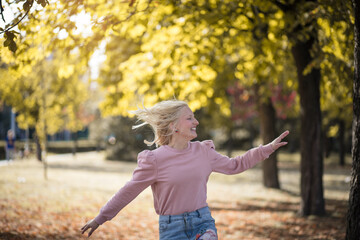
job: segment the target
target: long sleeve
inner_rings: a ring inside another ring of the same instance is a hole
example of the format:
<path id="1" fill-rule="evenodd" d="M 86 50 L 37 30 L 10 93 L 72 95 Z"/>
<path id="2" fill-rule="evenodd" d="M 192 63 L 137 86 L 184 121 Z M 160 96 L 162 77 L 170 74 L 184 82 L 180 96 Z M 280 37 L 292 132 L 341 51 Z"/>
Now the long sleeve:
<path id="1" fill-rule="evenodd" d="M 269 157 L 270 154 L 274 152 L 270 144 L 264 146 L 260 145 L 259 147 L 253 148 L 248 151 L 242 155 L 238 156 L 234 158 L 230 158 L 215 151 L 214 145 L 212 141 L 208 140 L 209 141 L 203 141 L 208 149 L 208 156 L 211 163 L 212 171 L 227 174 L 235 174 L 240 173 L 246 170 L 255 166 L 259 162 Z"/>
<path id="2" fill-rule="evenodd" d="M 138 167 L 134 170 L 132 179 L 128 182 L 115 194 L 112 197 L 101 209 L 99 214 L 95 219 L 96 222 L 101 225 L 105 222 L 110 220 L 117 215 L 120 210 L 122 209 L 134 199 L 145 189 L 156 181 L 157 175 L 157 171 L 156 160 L 154 155 L 150 150 L 146 150 L 139 153 L 138 158 Z"/>

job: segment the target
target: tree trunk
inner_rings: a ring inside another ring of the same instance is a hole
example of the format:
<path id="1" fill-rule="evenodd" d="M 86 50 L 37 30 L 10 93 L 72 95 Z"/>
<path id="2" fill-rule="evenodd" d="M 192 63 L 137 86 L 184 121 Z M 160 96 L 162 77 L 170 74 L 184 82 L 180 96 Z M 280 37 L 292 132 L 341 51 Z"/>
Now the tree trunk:
<path id="1" fill-rule="evenodd" d="M 310 49 L 315 41 L 313 37 L 304 42 L 298 42 L 293 46 L 292 51 L 297 69 L 301 110 L 301 119 L 300 149 L 301 153 L 301 201 L 300 212 L 301 216 L 316 215 L 320 216 L 325 214 L 325 203 L 323 193 L 323 182 L 322 178 L 323 174 L 322 137 L 321 130 L 320 90 L 320 70 L 314 68 L 306 75 L 302 74 L 304 70 L 313 59 L 310 54 Z"/>
<path id="2" fill-rule="evenodd" d="M 341 166 L 345 166 L 345 121 L 342 119 L 340 119 L 338 125 L 339 123 L 339 132 L 338 136 L 339 148 L 339 165 Z"/>
<path id="3" fill-rule="evenodd" d="M 352 0 L 355 16 L 354 39 L 355 39 L 354 56 L 354 66 L 355 70 L 354 74 L 353 105 L 353 110 L 354 114 L 353 118 L 352 147 L 352 174 L 350 191 L 349 198 L 349 206 L 347 218 L 346 240 L 356 240 L 360 239 L 360 181 L 359 183 L 360 175 L 360 144 L 359 140 L 360 136 L 360 65 L 360 19 L 360 3 L 356 0 Z"/>
<path id="4" fill-rule="evenodd" d="M 258 106 L 259 106 L 260 121 L 260 130 L 263 143 L 266 144 L 274 140 L 277 136 L 275 128 L 276 118 L 276 113 L 270 98 L 265 102 L 260 102 Z M 262 162 L 263 180 L 263 185 L 266 187 L 279 189 L 280 187 L 278 176 L 277 156 L 275 151 L 269 158 Z"/>
<path id="5" fill-rule="evenodd" d="M 37 160 L 42 161 L 42 156 L 41 152 L 42 152 L 39 138 L 37 133 L 36 131 L 34 135 L 36 147 L 36 156 Z"/>

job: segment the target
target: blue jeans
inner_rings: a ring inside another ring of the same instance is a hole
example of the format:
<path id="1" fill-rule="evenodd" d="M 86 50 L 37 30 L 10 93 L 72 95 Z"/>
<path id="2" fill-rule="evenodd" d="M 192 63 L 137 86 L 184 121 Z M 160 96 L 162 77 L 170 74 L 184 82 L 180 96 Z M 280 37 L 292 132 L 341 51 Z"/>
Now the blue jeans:
<path id="1" fill-rule="evenodd" d="M 187 212 L 182 214 L 176 215 L 161 215 L 159 218 L 159 232 L 160 240 L 203 240 L 217 240 L 217 230 L 215 226 L 215 220 L 212 218 L 211 213 L 208 207 L 205 207 L 192 212 Z"/>

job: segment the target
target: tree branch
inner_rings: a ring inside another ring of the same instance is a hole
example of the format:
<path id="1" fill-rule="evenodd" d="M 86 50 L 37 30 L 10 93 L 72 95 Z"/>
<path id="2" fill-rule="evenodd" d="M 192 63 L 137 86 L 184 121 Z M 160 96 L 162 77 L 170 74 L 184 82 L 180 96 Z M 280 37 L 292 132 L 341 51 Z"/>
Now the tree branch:
<path id="1" fill-rule="evenodd" d="M 0 13 L 4 22 L 5 22 L 5 19 L 3 14 L 4 10 L 2 6 L 2 0 L 0 0 Z"/>
<path id="2" fill-rule="evenodd" d="M 31 6 L 30 4 L 29 8 L 24 15 L 24 16 L 13 25 L 1 32 L 0 33 L 1 34 L 2 34 L 9 31 L 10 30 L 16 26 L 27 16 L 30 11 L 31 8 L 33 4 L 33 2 L 31 2 Z"/>
<path id="3" fill-rule="evenodd" d="M 277 0 L 270 0 L 270 2 L 271 2 L 279 8 L 284 12 L 285 12 L 291 9 L 292 8 L 288 5 L 284 4 Z"/>

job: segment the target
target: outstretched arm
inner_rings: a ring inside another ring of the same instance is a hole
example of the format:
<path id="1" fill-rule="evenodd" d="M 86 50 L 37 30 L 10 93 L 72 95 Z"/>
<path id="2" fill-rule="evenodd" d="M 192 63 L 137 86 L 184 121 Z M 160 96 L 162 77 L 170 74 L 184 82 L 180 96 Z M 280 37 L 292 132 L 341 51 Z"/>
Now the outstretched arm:
<path id="1" fill-rule="evenodd" d="M 230 158 L 219 153 L 215 151 L 214 147 L 212 143 L 207 144 L 213 149 L 209 151 L 209 159 L 211 159 L 212 170 L 215 172 L 218 172 L 226 174 L 235 174 L 240 173 L 246 170 L 255 166 L 259 162 L 269 157 L 269 155 L 279 148 L 287 144 L 287 142 L 282 142 L 282 139 L 286 137 L 289 133 L 289 131 L 285 131 L 278 137 L 271 142 L 263 146 L 256 147 L 249 150 L 245 153 L 234 158 Z"/>
<path id="2" fill-rule="evenodd" d="M 282 139 L 286 137 L 289 133 L 288 129 L 287 131 L 284 132 L 278 137 L 271 142 L 271 146 L 274 151 L 283 146 L 287 144 L 287 142 L 282 142 Z"/>
<path id="3" fill-rule="evenodd" d="M 118 192 L 114 194 L 106 204 L 102 207 L 98 216 L 91 220 L 87 223 L 81 228 L 82 234 L 86 232 L 89 229 L 88 237 L 101 225 L 105 222 L 110 220 L 117 215 L 120 210 L 128 204 L 142 192 L 146 188 L 156 181 L 157 173 L 156 160 L 154 155 L 150 150 L 146 150 L 138 154 L 138 167 L 134 171 L 132 179 L 125 184 Z"/>

